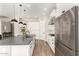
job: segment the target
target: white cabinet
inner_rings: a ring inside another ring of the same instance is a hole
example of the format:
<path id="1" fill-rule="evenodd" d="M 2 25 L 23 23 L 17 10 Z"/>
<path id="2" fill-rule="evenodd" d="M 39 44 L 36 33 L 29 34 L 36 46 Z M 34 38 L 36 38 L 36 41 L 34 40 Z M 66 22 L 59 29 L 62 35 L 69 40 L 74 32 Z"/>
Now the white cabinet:
<path id="1" fill-rule="evenodd" d="M 55 25 L 54 24 L 52 25 L 48 25 L 48 30 L 47 41 L 53 52 L 55 53 L 55 35 L 54 37 L 55 33 Z"/>
<path id="2" fill-rule="evenodd" d="M 54 53 L 55 53 L 55 37 L 53 36 L 48 36 L 48 43 Z"/>
<path id="3" fill-rule="evenodd" d="M 55 34 L 55 25 L 48 25 L 48 34 Z"/>
<path id="4" fill-rule="evenodd" d="M 17 45 L 11 46 L 11 49 L 12 53 L 11 51 L 12 55 L 13 56 L 32 56 L 33 51 L 35 43 L 34 42 L 36 41 L 32 40 L 29 45 Z"/>
<path id="5" fill-rule="evenodd" d="M 32 56 L 35 44 L 35 40 L 33 40 L 33 42 L 32 40 L 29 46 L 30 48 L 30 55 Z"/>
<path id="6" fill-rule="evenodd" d="M 12 50 L 11 54 L 12 52 L 12 56 L 29 56 L 29 45 L 17 45 L 13 46 L 10 47 L 12 47 L 11 52 Z"/>
<path id="7" fill-rule="evenodd" d="M 4 45 L 0 45 L 0 56 L 32 56 L 33 51 L 35 43 L 35 39 L 34 39 L 29 43 L 31 44 L 25 45 L 5 45 L 7 46 Z"/>
<path id="8" fill-rule="evenodd" d="M 0 56 L 32 56 L 33 51 L 34 47 L 34 40 L 31 45 L 17 45 L 5 46 L 0 46 Z"/>
<path id="9" fill-rule="evenodd" d="M 0 56 L 10 56 L 11 55 L 10 52 L 11 54 L 10 50 L 11 52 L 10 48 L 11 50 L 10 46 L 2 46 L 4 45 L 0 46 Z"/>
<path id="10" fill-rule="evenodd" d="M 54 53 L 55 53 L 55 37 L 52 36 L 52 39 L 50 41 L 50 46 Z"/>

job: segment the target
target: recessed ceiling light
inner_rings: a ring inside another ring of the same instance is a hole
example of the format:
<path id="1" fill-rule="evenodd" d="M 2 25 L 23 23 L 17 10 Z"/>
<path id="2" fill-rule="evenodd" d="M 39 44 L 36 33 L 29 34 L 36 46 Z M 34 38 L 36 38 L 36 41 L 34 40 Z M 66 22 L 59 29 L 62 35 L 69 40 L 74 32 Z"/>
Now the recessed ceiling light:
<path id="1" fill-rule="evenodd" d="M 47 8 L 42 9 L 45 11 L 47 11 Z"/>
<path id="2" fill-rule="evenodd" d="M 32 6 L 29 4 L 26 6 L 29 8 Z"/>

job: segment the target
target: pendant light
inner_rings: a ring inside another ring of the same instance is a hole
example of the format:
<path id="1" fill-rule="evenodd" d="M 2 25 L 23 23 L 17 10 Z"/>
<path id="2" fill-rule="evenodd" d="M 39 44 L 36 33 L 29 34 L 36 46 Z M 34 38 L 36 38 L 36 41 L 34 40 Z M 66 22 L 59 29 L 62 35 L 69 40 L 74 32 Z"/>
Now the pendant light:
<path id="1" fill-rule="evenodd" d="M 18 22 L 15 18 L 15 4 L 13 5 L 14 11 L 14 18 L 10 21 L 13 22 Z"/>
<path id="2" fill-rule="evenodd" d="M 23 22 L 19 22 L 19 24 L 23 24 Z"/>
<path id="3" fill-rule="evenodd" d="M 25 23 L 23 23 L 23 25 L 28 25 Z M 25 8 L 24 11 L 25 12 L 26 12 Z"/>
<path id="4" fill-rule="evenodd" d="M 23 23 L 23 25 L 28 25 L 25 23 Z"/>
<path id="5" fill-rule="evenodd" d="M 24 23 L 20 21 L 19 23 L 19 24 L 23 24 Z M 19 18 L 19 20 L 23 19 L 21 18 Z"/>
<path id="6" fill-rule="evenodd" d="M 21 14 L 21 10 L 22 4 L 18 5 L 20 6 L 20 16 Z M 21 21 L 19 21 L 19 24 L 23 24 L 23 22 Z M 20 20 L 22 20 L 21 15 L 19 19 Z"/>

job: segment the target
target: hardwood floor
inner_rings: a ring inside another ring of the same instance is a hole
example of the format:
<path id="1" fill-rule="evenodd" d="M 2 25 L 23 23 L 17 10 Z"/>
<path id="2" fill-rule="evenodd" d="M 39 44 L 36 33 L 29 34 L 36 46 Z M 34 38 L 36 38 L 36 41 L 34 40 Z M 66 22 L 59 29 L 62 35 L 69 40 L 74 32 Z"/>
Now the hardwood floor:
<path id="1" fill-rule="evenodd" d="M 35 45 L 34 51 L 33 52 L 33 56 L 54 56 L 54 53 L 53 52 L 47 43 L 48 42 L 46 42 L 42 40 L 36 40 Z"/>

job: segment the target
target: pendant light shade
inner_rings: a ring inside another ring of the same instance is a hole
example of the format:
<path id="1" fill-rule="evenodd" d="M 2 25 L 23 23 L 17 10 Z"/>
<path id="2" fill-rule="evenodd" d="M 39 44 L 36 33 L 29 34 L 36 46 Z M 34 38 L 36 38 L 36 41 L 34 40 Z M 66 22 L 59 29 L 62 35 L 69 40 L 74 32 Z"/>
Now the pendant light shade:
<path id="1" fill-rule="evenodd" d="M 25 22 L 23 25 L 27 25 Z"/>
<path id="2" fill-rule="evenodd" d="M 19 24 L 23 24 L 23 23 L 22 20 L 21 22 L 22 18 L 19 18 Z"/>
<path id="3" fill-rule="evenodd" d="M 23 24 L 21 16 L 20 16 L 19 21 L 19 24 Z M 21 10 L 22 4 L 19 4 L 20 8 L 20 15 L 21 15 Z"/>
<path id="4" fill-rule="evenodd" d="M 15 18 L 15 4 L 13 5 L 14 13 L 14 18 L 10 21 L 13 22 L 18 22 Z"/>
<path id="5" fill-rule="evenodd" d="M 19 24 L 23 24 L 23 22 L 19 22 Z"/>
<path id="6" fill-rule="evenodd" d="M 11 22 L 19 22 L 15 19 L 12 19 Z"/>

